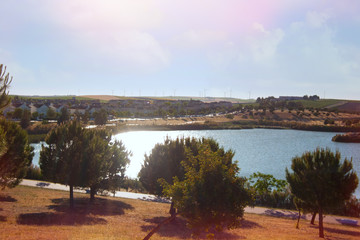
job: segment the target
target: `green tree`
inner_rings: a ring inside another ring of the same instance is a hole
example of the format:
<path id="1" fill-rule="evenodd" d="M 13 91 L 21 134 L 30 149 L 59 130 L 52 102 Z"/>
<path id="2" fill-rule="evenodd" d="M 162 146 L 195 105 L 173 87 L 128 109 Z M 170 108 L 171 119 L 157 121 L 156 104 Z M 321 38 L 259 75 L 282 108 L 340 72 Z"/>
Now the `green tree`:
<path id="1" fill-rule="evenodd" d="M 185 170 L 181 162 L 187 160 L 186 149 L 191 152 L 194 156 L 198 155 L 199 147 L 205 144 L 210 146 L 211 151 L 216 152 L 218 151 L 225 155 L 224 151 L 215 140 L 203 138 L 202 139 L 190 138 L 178 138 L 173 140 L 166 138 L 162 144 L 157 144 L 152 150 L 150 155 L 145 155 L 145 159 L 141 169 L 138 175 L 140 181 L 144 187 L 149 193 L 161 196 L 163 195 L 163 187 L 158 180 L 161 179 L 169 184 L 173 184 L 174 177 L 177 177 L 180 181 L 184 179 Z M 174 213 L 173 205 L 171 203 L 170 213 Z"/>
<path id="2" fill-rule="evenodd" d="M 52 108 L 50 107 L 49 107 L 46 114 L 46 118 L 49 120 L 53 120 L 56 119 L 57 115 L 56 111 Z"/>
<path id="3" fill-rule="evenodd" d="M 84 124 L 87 124 L 90 118 L 90 114 L 88 110 L 87 109 L 82 117 L 82 120 Z"/>
<path id="4" fill-rule="evenodd" d="M 110 142 L 109 146 L 109 150 L 110 154 L 108 155 L 107 162 L 108 163 L 107 176 L 102 179 L 99 186 L 99 189 L 105 189 L 114 192 L 120 188 L 124 181 L 126 168 L 130 162 L 129 156 L 130 157 L 132 152 L 127 151 L 125 147 L 121 141 L 114 140 L 114 142 Z"/>
<path id="5" fill-rule="evenodd" d="M 184 175 L 184 170 L 180 162 L 186 159 L 185 150 L 185 144 L 189 145 L 191 141 L 190 138 L 177 138 L 176 140 L 172 140 L 167 137 L 162 144 L 156 144 L 149 155 L 145 155 L 144 162 L 140 171 L 138 175 L 139 176 L 139 180 L 147 191 L 152 194 L 158 195 L 162 195 L 163 189 L 161 185 L 159 184 L 158 179 L 162 178 L 171 185 L 173 181 L 173 177 L 177 176 L 178 178 L 182 180 Z"/>
<path id="6" fill-rule="evenodd" d="M 64 108 L 61 108 L 59 117 L 57 121 L 57 122 L 60 126 L 61 123 L 66 122 L 70 120 L 70 114 L 67 108 L 66 107 L 62 107 Z"/>
<path id="7" fill-rule="evenodd" d="M 84 154 L 82 162 L 82 179 L 81 177 L 82 185 L 90 187 L 90 199 L 94 200 L 96 192 L 99 190 L 110 190 L 114 191 L 118 187 L 119 187 L 124 176 L 126 167 L 130 163 L 129 157 L 130 153 L 128 152 L 120 141 L 110 142 L 111 138 L 111 134 L 104 130 L 86 130 L 85 132 L 83 144 L 84 149 L 82 150 Z"/>
<path id="8" fill-rule="evenodd" d="M 21 119 L 21 118 L 23 114 L 23 110 L 20 108 L 16 108 L 13 113 L 12 118 L 15 119 Z"/>
<path id="9" fill-rule="evenodd" d="M 65 184 L 70 186 L 70 207 L 73 208 L 73 186 L 90 187 L 90 197 L 93 201 L 97 190 L 102 189 L 114 190 L 117 187 L 124 176 L 126 166 L 129 162 L 129 154 L 120 141 L 111 141 L 111 134 L 104 130 L 91 130 L 82 128 L 79 121 L 74 121 L 62 124 L 48 134 L 45 141 L 47 146 L 43 145 L 40 154 L 40 166 L 44 179 Z"/>
<path id="10" fill-rule="evenodd" d="M 306 152 L 300 157 L 293 158 L 291 168 L 294 173 L 290 173 L 288 169 L 286 169 L 286 178 L 290 185 L 291 192 L 299 199 L 307 204 L 314 205 L 319 215 L 319 237 L 324 237 L 323 220 L 323 214 L 334 208 L 341 206 L 344 202 L 344 201 L 349 199 L 356 188 L 358 184 L 358 178 L 352 167 L 352 160 L 345 159 L 341 164 L 341 156 L 339 152 L 334 153 L 327 149 L 321 149 L 319 148 L 312 152 Z"/>
<path id="11" fill-rule="evenodd" d="M 13 122 L 7 121 L 4 119 L 0 119 L 0 186 L 3 190 L 6 187 L 13 187 L 17 185 L 25 175 L 27 169 L 31 164 L 33 156 L 33 148 L 29 145 L 28 141 L 28 137 L 26 131 L 22 130 L 20 126 Z"/>
<path id="12" fill-rule="evenodd" d="M 28 110 L 24 110 L 22 114 L 21 121 L 20 119 L 20 124 L 23 129 L 26 129 L 29 125 L 30 127 L 31 119 L 31 112 Z"/>
<path id="13" fill-rule="evenodd" d="M 8 91 L 7 91 L 10 86 L 10 82 L 11 83 L 13 78 L 9 76 L 9 73 L 6 74 L 6 66 L 3 66 L 3 64 L 0 64 L 0 110 L 7 106 L 10 102 L 11 99 L 8 96 Z"/>
<path id="14" fill-rule="evenodd" d="M 252 185 L 258 194 L 265 194 L 269 193 L 274 189 L 278 191 L 284 191 L 286 188 L 287 182 L 284 180 L 274 178 L 273 175 L 269 174 L 259 173 L 261 172 L 257 172 L 250 175 L 249 180 L 249 181 Z"/>
<path id="15" fill-rule="evenodd" d="M 94 121 L 96 125 L 105 125 L 107 121 L 107 117 L 108 115 L 105 109 L 101 109 L 100 111 L 96 112 L 94 112 Z"/>
<path id="16" fill-rule="evenodd" d="M 277 179 L 270 174 L 266 174 L 257 172 L 249 176 L 250 188 L 255 196 L 255 205 L 261 206 L 274 207 L 289 208 L 293 207 L 293 203 L 291 198 L 291 194 L 289 192 L 287 188 L 287 181 L 285 180 Z"/>
<path id="17" fill-rule="evenodd" d="M 33 112 L 31 116 L 31 119 L 36 120 L 38 119 L 39 115 L 39 113 L 37 112 Z"/>
<path id="18" fill-rule="evenodd" d="M 187 159 L 181 162 L 185 170 L 184 180 L 180 181 L 176 176 L 172 185 L 161 179 L 165 195 L 172 198 L 174 205 L 178 210 L 181 215 L 187 218 L 189 225 L 195 232 L 214 226 L 220 231 L 223 227 L 234 228 L 239 226 L 239 221 L 243 215 L 245 207 L 251 199 L 250 194 L 245 187 L 246 179 L 238 176 L 239 170 L 237 163 L 232 161 L 234 153 L 231 150 L 226 152 L 221 148 L 214 152 L 209 142 L 199 143 L 197 155 L 187 147 L 186 151 Z"/>
<path id="19" fill-rule="evenodd" d="M 72 209 L 74 205 L 73 194 L 73 187 L 79 185 L 79 180 L 83 150 L 82 152 L 83 146 L 84 130 L 78 121 L 74 121 L 66 124 L 62 124 L 50 132 L 45 139 L 47 146 L 43 145 L 40 154 L 40 159 L 39 164 L 43 175 L 45 179 L 58 183 L 69 185 L 70 191 L 70 206 Z"/>

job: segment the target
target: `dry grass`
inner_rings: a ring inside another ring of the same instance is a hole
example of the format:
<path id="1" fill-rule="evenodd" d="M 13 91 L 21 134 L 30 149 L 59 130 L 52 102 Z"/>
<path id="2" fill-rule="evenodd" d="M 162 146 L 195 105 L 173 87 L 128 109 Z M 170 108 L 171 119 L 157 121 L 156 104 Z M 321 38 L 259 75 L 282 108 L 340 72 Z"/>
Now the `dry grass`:
<path id="1" fill-rule="evenodd" d="M 7 190 L 0 192 L 0 239 L 141 239 L 146 236 L 149 231 L 168 216 L 168 204 L 148 202 L 137 200 L 124 199 L 107 197 L 98 197 L 94 203 L 89 203 L 89 196 L 84 194 L 75 194 L 75 210 L 71 211 L 68 206 L 68 192 L 19 186 L 14 189 Z M 294 220 L 250 214 L 245 214 L 241 228 L 221 233 L 215 233 L 215 239 L 317 239 L 318 228 L 309 226 L 308 222 L 302 220 L 300 229 L 296 229 Z M 191 231 L 187 229 L 185 220 L 178 217 L 175 221 L 162 227 L 151 239 L 191 239 Z M 360 239 L 360 228 L 326 224 L 325 229 L 326 239 Z M 206 234 L 202 234 L 199 238 L 205 238 Z"/>

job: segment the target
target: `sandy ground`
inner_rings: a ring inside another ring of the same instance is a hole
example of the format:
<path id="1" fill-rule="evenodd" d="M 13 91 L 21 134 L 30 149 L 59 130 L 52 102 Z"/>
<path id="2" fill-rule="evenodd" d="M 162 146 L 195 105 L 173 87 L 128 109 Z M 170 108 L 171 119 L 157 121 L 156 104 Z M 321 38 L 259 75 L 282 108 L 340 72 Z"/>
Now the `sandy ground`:
<path id="1" fill-rule="evenodd" d="M 282 217 L 295 219 L 298 217 L 298 213 L 295 211 L 278 209 L 274 209 L 259 207 L 246 207 L 245 210 L 246 213 L 260 214 L 265 215 L 277 217 Z M 25 179 L 19 184 L 21 185 L 51 189 L 61 190 L 65 191 L 69 191 L 69 187 L 64 185 L 52 183 L 51 182 L 39 181 Z M 165 199 L 160 198 L 153 195 L 127 192 L 117 191 L 115 197 L 127 198 L 132 199 L 137 199 L 146 201 L 167 202 Z M 343 224 L 355 226 L 360 226 L 358 220 L 345 217 L 338 216 L 326 215 L 324 219 L 324 223 L 339 224 Z M 312 215 L 309 214 L 302 216 L 302 219 L 311 220 L 311 216 Z M 74 189 L 74 191 L 79 192 L 85 192 L 84 190 Z"/>

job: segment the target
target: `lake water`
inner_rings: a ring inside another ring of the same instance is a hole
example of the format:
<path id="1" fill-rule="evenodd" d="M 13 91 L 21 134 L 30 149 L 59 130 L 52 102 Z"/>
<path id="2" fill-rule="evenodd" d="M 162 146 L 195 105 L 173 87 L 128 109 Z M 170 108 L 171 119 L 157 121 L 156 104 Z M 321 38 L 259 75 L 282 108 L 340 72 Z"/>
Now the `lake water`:
<path id="1" fill-rule="evenodd" d="M 214 139 L 227 150 L 232 149 L 235 153 L 234 160 L 237 160 L 240 168 L 240 175 L 247 177 L 253 173 L 258 171 L 263 173 L 270 174 L 279 179 L 285 179 L 285 168 L 291 168 L 291 161 L 293 157 L 302 155 L 306 151 L 312 151 L 319 147 L 323 148 L 327 147 L 334 151 L 339 150 L 343 158 L 353 159 L 353 167 L 360 178 L 360 143 L 340 143 L 332 142 L 331 139 L 336 133 L 289 130 L 261 129 L 248 129 L 246 130 L 212 130 L 190 131 L 136 131 L 117 134 L 114 138 L 122 141 L 128 150 L 132 151 L 131 162 L 126 172 L 129 177 L 136 178 L 144 159 L 144 154 L 149 154 L 156 143 L 162 143 L 167 136 L 174 140 L 177 136 L 192 137 L 210 137 Z M 38 165 L 39 152 L 41 148 L 39 144 L 35 144 L 35 155 L 33 163 Z M 356 191 L 356 196 L 360 198 L 360 187 Z"/>

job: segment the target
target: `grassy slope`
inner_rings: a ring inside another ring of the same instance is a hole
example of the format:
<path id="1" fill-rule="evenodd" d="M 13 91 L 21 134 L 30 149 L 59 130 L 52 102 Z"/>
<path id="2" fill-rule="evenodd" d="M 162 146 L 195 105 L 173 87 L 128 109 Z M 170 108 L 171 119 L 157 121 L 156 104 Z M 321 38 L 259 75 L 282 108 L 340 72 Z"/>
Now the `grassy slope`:
<path id="1" fill-rule="evenodd" d="M 74 212 L 68 209 L 68 193 L 66 192 L 21 186 L 0 192 L 0 239 L 141 239 L 146 236 L 149 231 L 168 216 L 168 204 L 148 202 L 135 200 L 106 197 L 98 197 L 94 203 L 90 204 L 88 195 L 82 194 L 75 194 L 76 199 Z M 295 220 L 249 214 L 245 214 L 242 227 L 238 229 L 215 234 L 215 239 L 317 239 L 318 228 L 309 226 L 308 222 L 302 220 L 300 229 L 295 229 Z M 191 239 L 191 231 L 185 227 L 185 219 L 177 218 L 174 222 L 164 226 L 150 239 Z M 326 224 L 325 229 L 325 235 L 327 239 L 358 239 L 360 235 L 360 229 L 354 227 Z M 205 234 L 200 236 L 204 238 Z"/>

